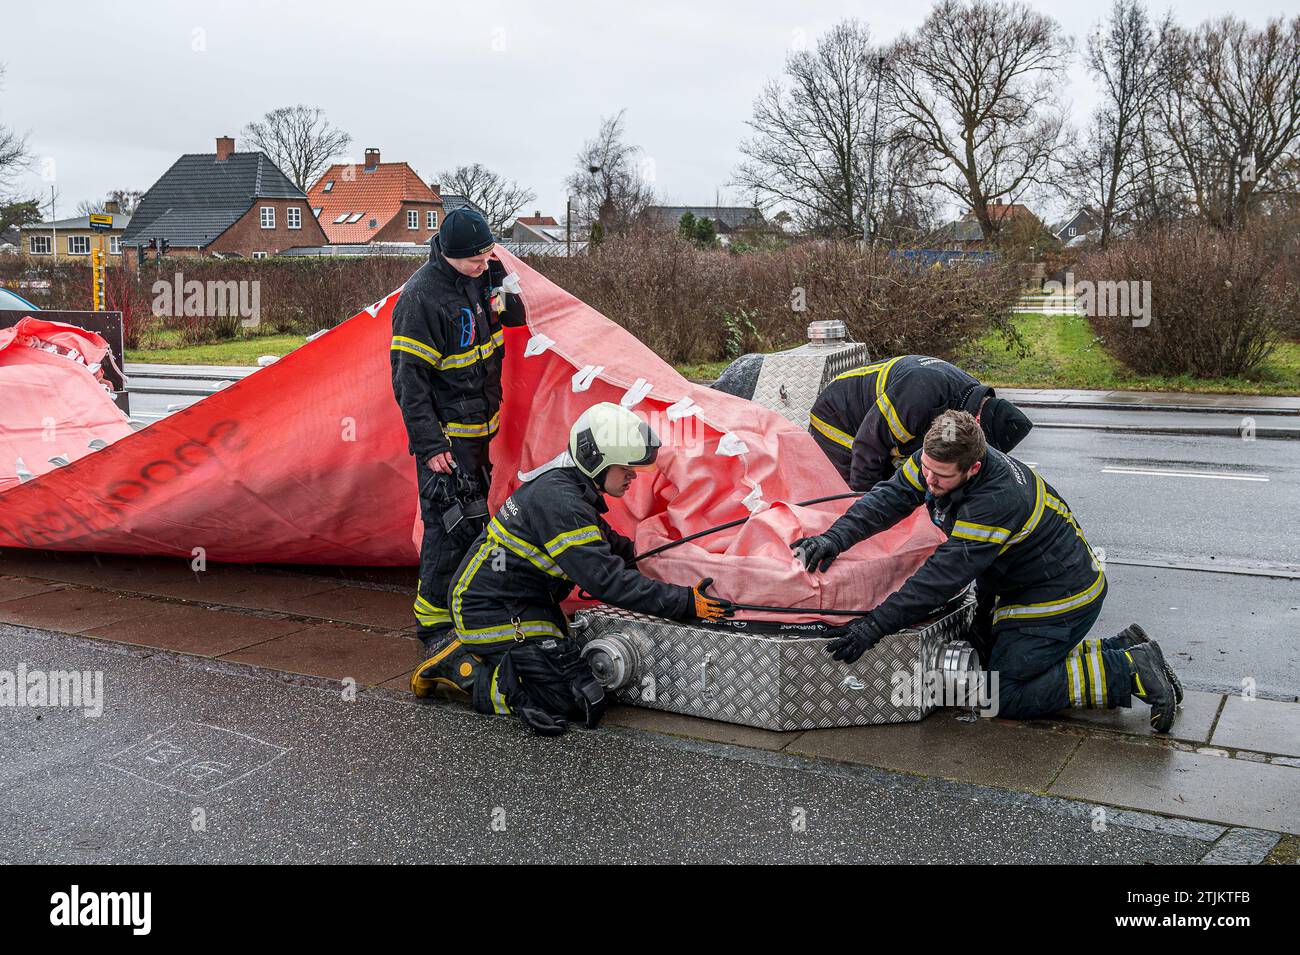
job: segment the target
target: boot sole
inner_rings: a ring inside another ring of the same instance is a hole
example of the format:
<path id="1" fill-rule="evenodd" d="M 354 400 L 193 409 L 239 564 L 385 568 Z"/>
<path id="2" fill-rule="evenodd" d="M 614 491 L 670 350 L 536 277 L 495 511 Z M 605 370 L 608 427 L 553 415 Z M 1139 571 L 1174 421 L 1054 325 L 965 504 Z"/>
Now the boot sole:
<path id="1" fill-rule="evenodd" d="M 418 697 L 423 698 L 433 695 L 439 684 L 448 685 L 460 690 L 454 683 L 443 678 L 435 677 L 422 677 L 421 674 L 435 667 L 463 645 L 458 637 L 454 637 L 449 642 L 421 664 L 411 676 L 410 685 L 411 692 Z"/>
<path id="2" fill-rule="evenodd" d="M 1184 688 L 1172 667 L 1166 661 L 1162 651 L 1160 651 L 1160 659 L 1166 676 L 1174 691 L 1176 705 L 1182 705 L 1185 696 Z M 1144 644 L 1154 644 L 1159 652 L 1158 644 L 1147 635 L 1144 629 L 1138 624 L 1130 624 L 1127 628 L 1134 637 L 1135 642 L 1126 645 L 1123 649 L 1128 649 L 1134 646 Z"/>

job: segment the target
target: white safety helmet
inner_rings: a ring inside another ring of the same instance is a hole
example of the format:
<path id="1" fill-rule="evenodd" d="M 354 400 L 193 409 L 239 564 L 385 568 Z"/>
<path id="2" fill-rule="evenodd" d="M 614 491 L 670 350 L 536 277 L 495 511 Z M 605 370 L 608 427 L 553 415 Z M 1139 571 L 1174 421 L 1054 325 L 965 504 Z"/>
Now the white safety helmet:
<path id="1" fill-rule="evenodd" d="M 639 470 L 652 468 L 655 462 L 661 443 L 654 431 L 632 411 L 616 404 L 603 401 L 587 409 L 571 427 L 569 442 L 569 455 L 582 473 L 596 481 L 608 467 L 616 465 Z"/>

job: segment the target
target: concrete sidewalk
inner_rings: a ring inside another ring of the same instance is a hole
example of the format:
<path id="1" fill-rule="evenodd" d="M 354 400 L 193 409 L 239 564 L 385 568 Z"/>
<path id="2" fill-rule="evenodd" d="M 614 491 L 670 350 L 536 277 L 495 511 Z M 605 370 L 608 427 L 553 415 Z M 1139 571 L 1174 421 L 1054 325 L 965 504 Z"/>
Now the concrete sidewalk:
<path id="1" fill-rule="evenodd" d="M 1071 711 L 1034 723 L 994 720 L 965 724 L 943 710 L 916 724 L 779 733 L 643 709 L 613 707 L 606 724 L 704 741 L 1125 808 L 1251 830 L 1300 835 L 1300 704 L 1189 691 L 1173 734 L 1163 738 L 1150 733 L 1145 707 L 1111 712 Z M 419 654 L 407 589 L 390 584 L 221 565 L 195 575 L 185 561 L 6 550 L 0 553 L 0 622 L 259 667 L 286 675 L 337 681 L 352 679 L 361 687 L 404 695 Z M 1260 837 L 1266 845 L 1266 854 L 1278 840 Z"/>

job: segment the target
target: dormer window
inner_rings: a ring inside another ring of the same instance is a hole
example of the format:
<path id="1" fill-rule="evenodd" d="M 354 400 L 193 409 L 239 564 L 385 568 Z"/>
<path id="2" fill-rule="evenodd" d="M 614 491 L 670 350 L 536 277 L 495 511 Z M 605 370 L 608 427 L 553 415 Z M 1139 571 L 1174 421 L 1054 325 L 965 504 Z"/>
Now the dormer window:
<path id="1" fill-rule="evenodd" d="M 335 180 L 330 180 L 325 183 L 323 188 L 323 192 L 327 193 L 331 192 L 335 184 Z"/>

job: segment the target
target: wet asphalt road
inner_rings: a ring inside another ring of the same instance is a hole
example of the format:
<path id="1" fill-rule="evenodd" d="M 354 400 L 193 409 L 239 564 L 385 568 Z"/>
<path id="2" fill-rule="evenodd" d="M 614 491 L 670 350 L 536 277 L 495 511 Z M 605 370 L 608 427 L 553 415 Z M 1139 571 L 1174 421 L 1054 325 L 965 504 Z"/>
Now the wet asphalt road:
<path id="1" fill-rule="evenodd" d="M 336 688 L 289 685 L 264 673 L 0 625 L 0 659 L 31 668 L 103 670 L 106 706 L 98 719 L 67 709 L 0 708 L 0 830 L 7 834 L 0 855 L 3 862 L 720 862 L 954 862 L 1187 863 L 1209 850 L 1207 827 L 1114 811 L 1104 832 L 1093 831 L 1091 806 L 627 731 L 580 731 L 552 741 L 533 737 L 515 720 L 480 717 L 452 704 L 426 704 L 365 692 L 349 703 Z"/>

